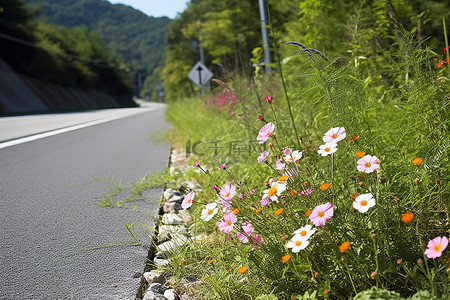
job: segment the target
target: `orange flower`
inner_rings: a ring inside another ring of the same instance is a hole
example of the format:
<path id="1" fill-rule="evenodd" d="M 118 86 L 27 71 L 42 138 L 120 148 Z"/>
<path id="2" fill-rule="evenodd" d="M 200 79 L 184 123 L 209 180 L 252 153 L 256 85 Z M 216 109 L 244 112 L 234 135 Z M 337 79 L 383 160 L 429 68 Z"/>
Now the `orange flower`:
<path id="1" fill-rule="evenodd" d="M 296 191 L 291 189 L 289 192 L 292 196 L 296 195 L 298 193 Z"/>
<path id="2" fill-rule="evenodd" d="M 403 222 L 406 224 L 411 222 L 413 220 L 414 216 L 414 214 L 410 212 L 406 212 L 406 213 L 402 215 L 401 220 Z"/>
<path id="3" fill-rule="evenodd" d="M 178 265 L 180 266 L 184 264 L 184 261 L 181 261 Z"/>
<path id="4" fill-rule="evenodd" d="M 212 260 L 208 261 L 208 264 L 212 264 L 215 260 L 216 259 L 210 259 Z"/>
<path id="5" fill-rule="evenodd" d="M 339 251 L 342 253 L 343 253 L 349 250 L 351 243 L 348 241 L 346 241 L 342 243 L 339 247 Z"/>
<path id="6" fill-rule="evenodd" d="M 412 162 L 413 164 L 419 166 L 423 161 L 423 159 L 421 158 L 415 158 Z"/>
<path id="7" fill-rule="evenodd" d="M 355 156 L 359 158 L 362 158 L 365 154 L 365 152 L 363 151 L 359 151 L 355 153 Z"/>
<path id="8" fill-rule="evenodd" d="M 325 183 L 321 185 L 320 188 L 321 189 L 324 191 L 329 190 L 327 189 L 331 186 L 330 185 L 329 183 Z"/>
<path id="9" fill-rule="evenodd" d="M 240 211 L 240 208 L 239 207 L 233 210 L 233 214 L 237 215 Z"/>
<path id="10" fill-rule="evenodd" d="M 227 272 L 230 272 L 231 271 L 231 267 L 230 269 L 227 269 Z"/>
<path id="11" fill-rule="evenodd" d="M 284 182 L 285 181 L 289 178 L 287 175 L 284 175 L 280 177 L 279 180 L 280 181 Z"/>
<path id="12" fill-rule="evenodd" d="M 260 208 L 255 211 L 256 213 L 260 213 L 262 209 L 263 208 Z"/>
<path id="13" fill-rule="evenodd" d="M 278 209 L 273 213 L 277 216 L 278 216 L 282 213 L 284 209 L 282 208 L 280 208 Z"/>
<path id="14" fill-rule="evenodd" d="M 307 210 L 309 211 L 305 212 L 305 216 L 309 217 L 312 213 L 312 210 Z"/>
<path id="15" fill-rule="evenodd" d="M 306 185 L 309 183 L 305 181 L 303 184 Z"/>
<path id="16" fill-rule="evenodd" d="M 351 199 L 354 200 L 359 196 L 359 194 L 355 194 L 351 196 Z"/>
<path id="17" fill-rule="evenodd" d="M 355 135 L 351 137 L 350 140 L 350 141 L 354 141 L 358 139 L 359 137 L 359 135 Z"/>
<path id="18" fill-rule="evenodd" d="M 242 267 L 240 267 L 237 272 L 241 274 L 245 273 L 248 269 L 248 267 L 244 266 Z"/>
<path id="19" fill-rule="evenodd" d="M 284 255 L 281 260 L 282 260 L 283 263 L 285 263 L 289 261 L 291 257 L 291 255 L 287 254 L 288 255 Z"/>
<path id="20" fill-rule="evenodd" d="M 272 147 L 273 145 L 274 144 L 270 143 L 269 142 L 268 147 Z"/>

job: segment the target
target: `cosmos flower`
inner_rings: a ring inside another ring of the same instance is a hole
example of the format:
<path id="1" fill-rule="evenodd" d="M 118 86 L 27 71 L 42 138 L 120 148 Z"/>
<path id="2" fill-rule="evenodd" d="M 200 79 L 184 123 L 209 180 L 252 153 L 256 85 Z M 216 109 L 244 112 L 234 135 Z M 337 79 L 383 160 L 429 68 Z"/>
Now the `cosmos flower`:
<path id="1" fill-rule="evenodd" d="M 331 154 L 337 151 L 337 144 L 335 143 L 328 142 L 323 145 L 319 146 L 319 150 L 316 152 L 322 156 L 326 156 Z"/>
<path id="2" fill-rule="evenodd" d="M 316 226 L 321 226 L 325 225 L 326 221 L 334 216 L 334 209 L 332 204 L 328 202 L 327 203 L 317 206 L 314 209 L 309 217 L 312 223 Z"/>
<path id="3" fill-rule="evenodd" d="M 220 231 L 227 233 L 231 232 L 233 230 L 234 224 L 237 220 L 237 216 L 231 211 L 228 211 L 223 217 L 222 221 L 220 221 L 216 223 L 219 228 Z"/>
<path id="4" fill-rule="evenodd" d="M 192 191 L 185 196 L 181 205 L 182 209 L 186 210 L 187 209 L 192 206 L 194 197 L 195 197 L 195 193 L 196 192 Z"/>
<path id="5" fill-rule="evenodd" d="M 257 141 L 262 144 L 263 143 L 269 139 L 269 138 L 272 134 L 274 130 L 275 126 L 272 122 L 265 124 L 259 131 L 259 133 L 257 137 Z"/>
<path id="6" fill-rule="evenodd" d="M 269 153 L 268 151 L 263 151 L 257 159 L 258 162 L 266 161 L 267 157 L 268 157 Z"/>
<path id="7" fill-rule="evenodd" d="M 425 254 L 428 258 L 432 258 L 433 259 L 441 256 L 443 251 L 447 248 L 448 244 L 448 238 L 444 236 L 440 237 L 438 236 L 428 242 L 427 249 L 425 250 Z"/>
<path id="8" fill-rule="evenodd" d="M 297 234 L 298 235 L 294 235 L 291 239 L 286 245 L 287 248 L 292 248 L 292 252 L 294 253 L 298 253 L 299 251 L 304 249 L 309 245 L 309 241 L 308 240 L 304 240 L 302 236 Z"/>
<path id="9" fill-rule="evenodd" d="M 263 195 L 262 199 L 269 197 L 272 201 L 278 202 L 278 198 L 282 195 L 280 194 L 285 191 L 287 187 L 286 186 L 286 185 L 278 181 L 273 181 L 270 188 L 263 191 L 264 195 Z"/>
<path id="10" fill-rule="evenodd" d="M 217 204 L 213 202 L 214 203 L 207 204 L 205 208 L 205 209 L 202 210 L 201 215 L 201 219 L 202 219 L 207 222 L 211 220 L 217 213 L 218 211 Z"/>
<path id="11" fill-rule="evenodd" d="M 374 199 L 372 194 L 371 193 L 368 193 L 364 194 L 358 195 L 353 203 L 353 208 L 354 208 L 360 212 L 363 213 L 367 212 L 371 207 L 375 206 L 375 199 Z"/>
<path id="12" fill-rule="evenodd" d="M 308 239 L 315 233 L 316 229 L 313 229 L 311 225 L 306 225 L 302 227 L 301 227 L 294 232 L 294 235 L 298 235 L 302 236 L 302 238 L 306 240 Z"/>
<path id="13" fill-rule="evenodd" d="M 324 134 L 323 139 L 324 142 L 326 143 L 330 142 L 331 143 L 336 143 L 346 138 L 346 132 L 345 128 L 341 127 L 335 127 L 333 128 L 332 128 Z"/>
<path id="14" fill-rule="evenodd" d="M 219 194 L 223 201 L 222 202 L 225 206 L 229 207 L 229 206 L 233 198 L 235 197 L 236 193 L 236 189 L 234 185 L 230 183 L 227 183 L 224 188 L 220 190 Z"/>
<path id="15" fill-rule="evenodd" d="M 380 161 L 376 156 L 366 155 L 365 155 L 357 161 L 357 170 L 361 172 L 368 173 L 372 173 L 372 172 L 380 167 Z"/>

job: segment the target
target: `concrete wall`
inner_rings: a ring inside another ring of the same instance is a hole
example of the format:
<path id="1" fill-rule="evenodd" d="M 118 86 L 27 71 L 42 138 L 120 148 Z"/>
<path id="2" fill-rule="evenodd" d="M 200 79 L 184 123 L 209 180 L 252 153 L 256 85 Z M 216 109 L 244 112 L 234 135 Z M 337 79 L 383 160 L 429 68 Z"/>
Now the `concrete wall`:
<path id="1" fill-rule="evenodd" d="M 101 108 L 126 107 L 136 106 L 131 96 L 114 97 L 108 94 L 98 90 L 80 90 L 49 83 L 44 83 L 36 79 L 19 74 L 13 71 L 4 61 L 0 59 L 0 115 L 22 114 L 82 110 Z"/>

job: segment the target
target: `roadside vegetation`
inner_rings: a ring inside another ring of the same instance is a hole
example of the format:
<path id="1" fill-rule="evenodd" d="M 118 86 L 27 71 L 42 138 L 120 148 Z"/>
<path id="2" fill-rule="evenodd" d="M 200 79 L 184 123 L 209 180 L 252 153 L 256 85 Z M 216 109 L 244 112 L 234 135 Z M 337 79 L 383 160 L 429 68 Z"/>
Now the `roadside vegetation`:
<path id="1" fill-rule="evenodd" d="M 374 16 L 384 21 L 368 27 L 365 6 L 361 5 L 341 28 L 346 32 L 351 49 L 338 47 L 328 53 L 310 43 L 314 39 L 307 34 L 298 39 L 282 38 L 283 42 L 277 43 L 276 71 L 270 76 L 261 73 L 259 67 L 238 72 L 223 65 L 220 79 L 214 81 L 214 93 L 205 97 L 194 97 L 169 103 L 167 118 L 174 126 L 172 141 L 174 147 L 185 150 L 192 167 L 185 172 L 185 177 L 198 183 L 202 189 L 191 191 L 182 206 L 190 210 L 193 220 L 190 229 L 193 238 L 184 246 L 169 255 L 171 263 L 166 270 L 172 277 L 172 284 L 190 292 L 190 287 L 182 284 L 184 278 L 195 276 L 202 284 L 192 285 L 193 294 L 200 299 L 446 299 L 449 294 L 450 251 L 447 246 L 450 233 L 448 172 L 450 71 L 448 65 L 448 43 L 444 34 L 440 38 L 440 50 L 435 52 L 415 30 L 405 29 L 383 13 Z M 391 42 L 381 46 L 375 42 L 377 25 L 385 28 L 385 38 Z M 437 15 L 444 33 L 445 21 Z M 312 23 L 301 24 L 315 32 Z"/>

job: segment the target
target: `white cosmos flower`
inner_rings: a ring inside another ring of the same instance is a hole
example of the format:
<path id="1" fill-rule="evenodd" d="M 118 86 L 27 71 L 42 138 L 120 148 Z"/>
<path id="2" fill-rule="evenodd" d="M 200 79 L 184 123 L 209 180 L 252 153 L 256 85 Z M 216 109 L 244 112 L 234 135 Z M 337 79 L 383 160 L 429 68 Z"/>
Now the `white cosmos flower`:
<path id="1" fill-rule="evenodd" d="M 273 201 L 278 202 L 278 198 L 280 197 L 282 192 L 286 190 L 287 186 L 283 183 L 278 181 L 275 181 L 271 183 L 271 188 L 263 191 L 264 194 L 262 198 L 263 199 L 267 197 L 269 197 L 269 199 Z"/>
<path id="2" fill-rule="evenodd" d="M 201 215 L 201 219 L 202 219 L 207 222 L 213 218 L 217 213 L 218 211 L 217 204 L 213 202 L 206 205 L 205 209 L 202 210 Z"/>
<path id="3" fill-rule="evenodd" d="M 305 225 L 294 232 L 294 235 L 300 235 L 305 240 L 307 240 L 315 233 L 316 229 L 312 229 L 312 225 Z"/>
<path id="4" fill-rule="evenodd" d="M 287 248 L 292 248 L 292 252 L 294 253 L 298 253 L 301 250 L 305 249 L 309 244 L 309 240 L 304 240 L 302 235 L 298 234 L 297 234 L 293 236 L 290 241 L 286 244 Z"/>
<path id="5" fill-rule="evenodd" d="M 323 145 L 319 146 L 319 150 L 317 152 L 323 156 L 331 155 L 333 153 L 337 151 L 337 144 L 329 142 L 328 142 Z"/>
<path id="6" fill-rule="evenodd" d="M 356 197 L 355 201 L 353 203 L 353 208 L 354 208 L 360 212 L 363 213 L 367 212 L 369 208 L 375 206 L 375 199 L 374 199 L 372 194 L 370 193 L 365 193 L 367 194 L 362 194 Z"/>
<path id="7" fill-rule="evenodd" d="M 288 153 L 285 157 L 284 155 L 284 160 L 286 163 L 295 162 L 299 161 L 302 156 L 302 151 L 298 150 L 297 150 L 290 153 Z"/>

